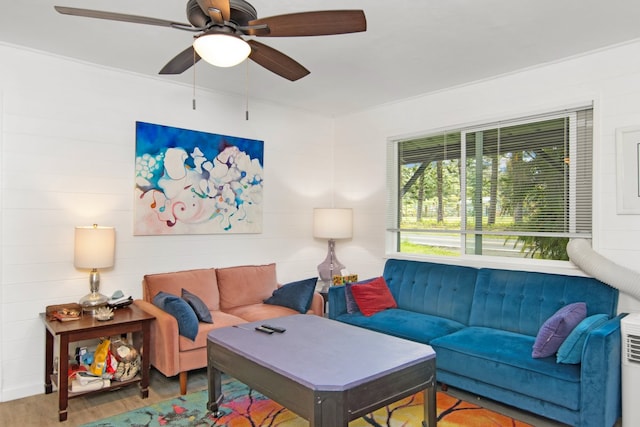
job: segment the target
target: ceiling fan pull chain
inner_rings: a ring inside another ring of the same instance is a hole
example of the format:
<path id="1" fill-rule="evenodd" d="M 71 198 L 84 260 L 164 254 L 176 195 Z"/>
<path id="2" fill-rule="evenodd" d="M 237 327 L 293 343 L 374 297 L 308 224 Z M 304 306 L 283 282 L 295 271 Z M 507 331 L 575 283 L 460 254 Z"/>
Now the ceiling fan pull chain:
<path id="1" fill-rule="evenodd" d="M 246 103 L 245 120 L 248 121 L 249 119 L 249 61 L 245 59 L 246 65 Z"/>
<path id="2" fill-rule="evenodd" d="M 193 90 L 192 109 L 196 111 L 196 66 L 195 68 L 196 62 L 196 54 L 195 49 L 191 49 L 193 50 Z"/>

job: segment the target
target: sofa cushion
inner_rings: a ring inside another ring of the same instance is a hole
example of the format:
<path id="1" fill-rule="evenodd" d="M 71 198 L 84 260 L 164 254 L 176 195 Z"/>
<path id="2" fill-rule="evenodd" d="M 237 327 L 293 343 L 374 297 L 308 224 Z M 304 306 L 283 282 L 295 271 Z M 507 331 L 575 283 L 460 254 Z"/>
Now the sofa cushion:
<path id="1" fill-rule="evenodd" d="M 556 360 L 559 363 L 576 364 L 581 363 L 584 344 L 587 336 L 590 332 L 608 321 L 609 317 L 605 314 L 596 314 L 586 318 L 576 326 L 562 344 L 558 350 Z"/>
<path id="2" fill-rule="evenodd" d="M 195 340 L 188 339 L 182 336 L 179 337 L 179 348 L 180 352 L 195 351 L 203 351 L 203 362 L 201 366 L 206 367 L 206 354 L 207 336 L 210 331 L 219 328 L 237 325 L 247 323 L 245 320 L 233 315 L 219 311 L 211 311 L 213 323 L 201 323 Z"/>
<path id="3" fill-rule="evenodd" d="M 270 297 L 264 300 L 265 304 L 277 305 L 287 307 L 297 311 L 303 314 L 306 314 L 310 307 L 317 283 L 317 277 L 311 278 L 289 283 L 282 286 L 275 290 Z"/>
<path id="4" fill-rule="evenodd" d="M 458 322 L 441 317 L 414 312 L 396 308 L 391 308 L 379 312 L 371 316 L 366 316 L 360 312 L 352 314 L 343 314 L 336 317 L 336 320 L 356 326 L 360 326 L 372 330 L 401 338 L 423 343 L 428 344 L 435 338 L 455 332 L 466 326 Z"/>
<path id="5" fill-rule="evenodd" d="M 235 307 L 227 310 L 226 313 L 243 319 L 250 322 L 257 321 L 293 315 L 299 314 L 299 312 L 290 308 L 278 305 L 272 305 L 261 303 L 257 304 L 253 304 Z"/>
<path id="6" fill-rule="evenodd" d="M 468 325 L 473 298 L 477 272 L 476 268 L 426 262 L 392 259 L 386 260 L 383 276 L 399 308 L 446 318 Z"/>
<path id="7" fill-rule="evenodd" d="M 263 301 L 271 296 L 273 291 L 277 289 L 276 266 L 274 263 L 266 265 L 246 266 L 239 266 L 215 269 L 220 298 L 220 309 L 225 310 L 238 306 L 263 303 Z"/>
<path id="8" fill-rule="evenodd" d="M 532 357 L 537 358 L 541 358 L 548 357 L 555 354 L 561 345 L 571 332 L 586 316 L 586 305 L 583 301 L 566 305 L 553 314 L 541 327 L 537 335 L 533 346 Z"/>
<path id="9" fill-rule="evenodd" d="M 397 306 L 396 302 L 387 285 L 383 277 L 379 277 L 368 283 L 350 287 L 351 291 L 360 311 L 366 316 L 370 316 L 380 311 L 390 308 L 396 308 Z"/>
<path id="10" fill-rule="evenodd" d="M 522 394 L 573 410 L 578 410 L 580 406 L 581 387 L 580 382 L 580 365 L 557 364 L 554 357 L 542 358 L 532 358 L 530 353 L 535 337 L 506 331 L 482 327 L 468 327 L 459 331 L 435 339 L 430 343 L 436 352 L 438 370 L 448 371 L 481 383 L 485 383 L 506 390 L 516 390 Z"/>
<path id="11" fill-rule="evenodd" d="M 486 327 L 510 331 L 532 336 L 536 336 L 542 324 L 560 308 L 574 302 L 587 302 L 587 316 L 604 313 L 612 317 L 617 313 L 618 290 L 602 283 L 593 278 L 533 272 L 491 269 L 484 268 L 479 271 L 472 304 L 469 325 Z"/>
<path id="12" fill-rule="evenodd" d="M 143 299 L 151 303 L 157 293 L 163 291 L 175 295 L 180 295 L 182 288 L 187 288 L 191 292 L 199 296 L 206 305 L 208 309 L 212 311 L 219 309 L 219 296 L 217 283 L 215 269 L 198 269 L 181 271 L 168 273 L 148 274 L 144 276 L 143 285 Z"/>
<path id="13" fill-rule="evenodd" d="M 183 288 L 181 296 L 193 309 L 199 321 L 207 323 L 213 323 L 210 311 L 204 302 L 196 295 Z"/>
<path id="14" fill-rule="evenodd" d="M 345 286 L 345 299 L 346 303 L 347 313 L 355 313 L 360 311 L 351 291 L 351 286 L 369 283 L 375 278 L 365 280 L 356 282 L 346 283 Z"/>
<path id="15" fill-rule="evenodd" d="M 159 292 L 153 299 L 153 304 L 164 311 L 176 318 L 178 325 L 179 334 L 194 341 L 198 333 L 199 322 L 195 313 L 191 307 L 186 301 L 175 295 L 164 292 Z"/>

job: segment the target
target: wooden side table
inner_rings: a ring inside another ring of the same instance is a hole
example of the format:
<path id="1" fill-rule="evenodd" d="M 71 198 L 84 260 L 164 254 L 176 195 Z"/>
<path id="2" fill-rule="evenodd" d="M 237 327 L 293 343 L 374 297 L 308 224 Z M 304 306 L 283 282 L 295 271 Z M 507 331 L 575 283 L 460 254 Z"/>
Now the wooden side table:
<path id="1" fill-rule="evenodd" d="M 155 318 L 132 304 L 131 306 L 115 310 L 113 319 L 108 321 L 100 321 L 89 315 L 84 315 L 81 319 L 72 321 L 62 322 L 55 320 L 48 320 L 44 312 L 39 315 L 46 328 L 45 339 L 46 350 L 45 365 L 45 394 L 50 394 L 53 390 L 53 383 L 57 385 L 59 397 L 59 421 L 66 421 L 67 415 L 68 399 L 90 393 L 94 393 L 138 383 L 143 399 L 148 397 L 150 358 L 147 352 L 151 350 L 150 341 L 150 322 Z M 69 390 L 68 365 L 69 346 L 70 342 L 122 335 L 128 333 L 135 333 L 140 335 L 136 339 L 142 346 L 141 356 L 142 360 L 141 370 L 136 377 L 128 381 L 113 382 L 111 387 L 107 387 L 96 391 L 74 393 Z M 57 335 L 59 342 L 59 364 L 58 375 L 54 375 L 54 339 Z"/>

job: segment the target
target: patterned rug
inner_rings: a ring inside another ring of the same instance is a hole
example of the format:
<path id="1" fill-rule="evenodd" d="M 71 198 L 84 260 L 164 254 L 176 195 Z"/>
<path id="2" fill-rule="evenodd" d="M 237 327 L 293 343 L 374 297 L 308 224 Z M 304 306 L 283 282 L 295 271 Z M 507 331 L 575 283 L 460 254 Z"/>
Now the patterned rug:
<path id="1" fill-rule="evenodd" d="M 271 427 L 308 427 L 309 423 L 288 410 L 243 384 L 232 379 L 226 379 L 223 383 L 224 402 L 221 408 L 222 415 L 217 418 L 213 417 L 206 409 L 208 394 L 207 389 L 84 425 L 83 427 L 127 427 L 190 426 Z M 459 399 L 442 392 L 437 392 L 437 407 L 438 427 L 533 427 L 527 424 Z M 368 426 L 372 427 L 421 426 L 423 418 L 423 393 L 418 393 L 349 423 L 350 427 Z"/>

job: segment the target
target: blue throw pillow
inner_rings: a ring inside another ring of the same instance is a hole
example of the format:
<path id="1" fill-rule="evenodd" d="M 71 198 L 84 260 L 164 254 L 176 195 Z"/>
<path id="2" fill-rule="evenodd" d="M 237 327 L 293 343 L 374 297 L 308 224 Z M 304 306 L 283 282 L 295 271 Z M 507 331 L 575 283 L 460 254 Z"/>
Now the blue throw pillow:
<path id="1" fill-rule="evenodd" d="M 273 292 L 272 296 L 265 300 L 264 303 L 274 305 L 278 305 L 290 308 L 304 314 L 309 310 L 317 283 L 317 277 L 307 279 L 286 284 L 277 289 Z"/>
<path id="2" fill-rule="evenodd" d="M 346 303 L 347 313 L 351 314 L 361 312 L 353 296 L 351 289 L 352 286 L 357 285 L 369 283 L 375 278 L 365 280 L 351 283 L 345 283 L 345 297 Z"/>
<path id="3" fill-rule="evenodd" d="M 560 346 L 572 331 L 586 316 L 586 305 L 583 301 L 567 305 L 561 308 L 542 325 L 536 337 L 533 348 L 532 355 L 533 358 L 542 358 L 554 355 L 558 350 Z"/>
<path id="4" fill-rule="evenodd" d="M 179 334 L 194 341 L 198 332 L 198 319 L 195 313 L 189 304 L 184 300 L 177 296 L 164 292 L 159 292 L 153 299 L 153 304 L 176 318 L 179 330 Z"/>
<path id="5" fill-rule="evenodd" d="M 608 315 L 604 314 L 597 314 L 588 317 L 578 324 L 562 344 L 558 350 L 557 355 L 557 363 L 573 364 L 577 364 L 581 363 L 582 353 L 585 341 L 588 334 L 592 331 L 608 321 L 609 319 Z"/>
<path id="6" fill-rule="evenodd" d="M 194 311 L 199 321 L 207 323 L 214 323 L 210 312 L 208 308 L 204 302 L 196 295 L 192 293 L 185 289 L 182 289 L 182 299 L 186 301 L 191 307 Z"/>

